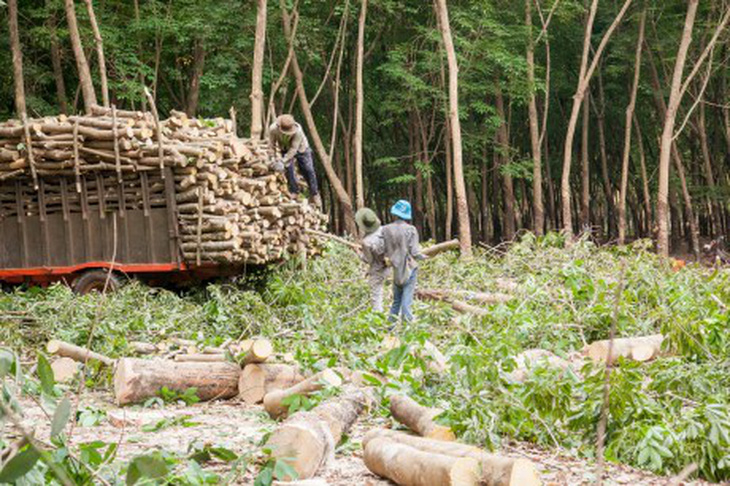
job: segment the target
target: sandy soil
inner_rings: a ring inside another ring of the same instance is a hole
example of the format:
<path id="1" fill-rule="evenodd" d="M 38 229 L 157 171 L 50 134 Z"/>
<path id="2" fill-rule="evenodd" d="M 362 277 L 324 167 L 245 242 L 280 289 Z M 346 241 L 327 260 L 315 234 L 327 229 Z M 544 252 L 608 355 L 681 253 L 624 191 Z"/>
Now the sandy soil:
<path id="1" fill-rule="evenodd" d="M 110 395 L 102 393 L 86 393 L 81 406 L 91 406 L 106 411 L 106 418 L 98 425 L 87 427 L 76 426 L 72 432 L 72 443 L 76 445 L 96 440 L 119 443 L 117 461 L 127 461 L 135 456 L 157 448 L 182 455 L 187 453 L 191 444 L 196 442 L 225 447 L 239 454 L 256 451 L 265 434 L 277 425 L 270 420 L 261 407 L 248 405 L 237 400 L 200 404 L 191 406 L 167 405 L 163 408 L 117 407 L 112 403 Z M 519 443 L 507 446 L 502 452 L 511 456 L 528 458 L 536 463 L 546 486 L 573 486 L 595 484 L 595 466 L 584 460 L 571 457 L 564 453 L 542 450 L 532 445 Z M 367 419 L 357 423 L 347 441 L 339 447 L 336 461 L 318 476 L 332 486 L 350 486 L 355 485 L 384 486 L 392 484 L 369 473 L 362 460 L 360 441 L 369 428 L 389 425 L 382 419 Z M 670 478 L 656 476 L 624 466 L 609 464 L 606 468 L 606 485 L 662 486 L 672 484 L 702 486 L 711 484 L 701 481 L 673 483 Z M 22 401 L 26 425 L 36 430 L 37 437 L 47 441 L 49 432 L 49 421 L 38 404 L 27 399 Z M 179 425 L 148 432 L 142 430 L 143 426 L 154 424 L 163 419 L 186 419 L 193 423 L 186 427 Z M 253 463 L 235 484 L 252 485 L 257 466 Z M 227 464 L 214 462 L 209 465 L 214 471 L 225 474 L 228 470 Z M 9 429 L 2 433 L 13 433 Z"/>

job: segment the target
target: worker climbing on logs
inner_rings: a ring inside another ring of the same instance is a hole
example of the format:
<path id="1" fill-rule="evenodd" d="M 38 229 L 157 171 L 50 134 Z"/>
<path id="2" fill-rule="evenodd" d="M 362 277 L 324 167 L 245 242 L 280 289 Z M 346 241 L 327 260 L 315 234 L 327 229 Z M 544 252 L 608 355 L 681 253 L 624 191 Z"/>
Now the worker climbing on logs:
<path id="1" fill-rule="evenodd" d="M 385 256 L 389 261 L 393 269 L 393 302 L 390 312 L 389 320 L 394 324 L 401 315 L 406 322 L 412 321 L 413 317 L 411 309 L 415 292 L 418 265 L 416 261 L 428 258 L 420 251 L 419 236 L 416 228 L 407 222 L 411 220 L 411 204 L 404 200 L 398 200 L 391 209 L 391 214 L 396 218 L 394 222 L 383 227 L 382 230 L 384 242 Z"/>
<path id="2" fill-rule="evenodd" d="M 381 223 L 374 211 L 368 208 L 362 208 L 355 214 L 355 219 L 362 236 L 362 241 L 361 258 L 368 266 L 366 273 L 370 290 L 371 305 L 373 310 L 377 312 L 383 312 L 384 285 L 389 271 L 385 261 L 384 250 L 384 244 Z"/>
<path id="3" fill-rule="evenodd" d="M 310 200 L 316 207 L 321 208 L 322 204 L 318 186 L 317 178 L 314 167 L 313 154 L 301 125 L 297 123 L 292 115 L 284 114 L 277 118 L 269 130 L 270 147 L 280 159 L 275 162 L 274 169 L 280 172 L 285 171 L 290 193 L 299 194 L 299 188 L 296 177 L 294 160 L 309 186 Z"/>

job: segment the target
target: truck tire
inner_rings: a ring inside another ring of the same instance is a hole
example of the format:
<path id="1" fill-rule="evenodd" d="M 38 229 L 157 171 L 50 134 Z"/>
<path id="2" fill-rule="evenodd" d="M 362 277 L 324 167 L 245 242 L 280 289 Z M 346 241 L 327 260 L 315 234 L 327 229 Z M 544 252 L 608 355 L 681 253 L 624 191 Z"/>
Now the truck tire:
<path id="1" fill-rule="evenodd" d="M 108 270 L 96 269 L 86 271 L 76 278 L 73 283 L 73 291 L 80 295 L 85 295 L 92 292 L 102 293 L 106 289 L 107 292 L 116 292 L 124 283 L 122 277 L 116 273 L 112 272 L 110 274 Z"/>

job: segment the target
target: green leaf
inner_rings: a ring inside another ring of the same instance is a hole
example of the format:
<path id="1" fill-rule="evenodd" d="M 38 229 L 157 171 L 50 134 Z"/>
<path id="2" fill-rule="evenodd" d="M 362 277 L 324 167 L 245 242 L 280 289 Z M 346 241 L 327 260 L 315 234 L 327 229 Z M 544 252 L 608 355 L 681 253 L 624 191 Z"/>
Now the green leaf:
<path id="1" fill-rule="evenodd" d="M 14 354 L 10 351 L 6 349 L 0 349 L 0 379 L 9 373 L 15 360 Z"/>
<path id="2" fill-rule="evenodd" d="M 286 459 L 281 459 L 276 461 L 273 472 L 274 476 L 277 480 L 288 481 L 295 481 L 298 477 L 298 473 L 291 465 L 287 463 Z"/>
<path id="3" fill-rule="evenodd" d="M 50 431 L 51 438 L 54 438 L 60 434 L 64 429 L 69 419 L 71 411 L 71 404 L 68 398 L 65 397 L 57 406 L 55 410 L 51 425 L 51 433 Z"/>
<path id="4" fill-rule="evenodd" d="M 21 478 L 31 471 L 40 457 L 40 455 L 34 447 L 29 445 L 23 450 L 14 456 L 8 461 L 0 472 L 0 483 L 12 483 Z"/>
<path id="5" fill-rule="evenodd" d="M 38 354 L 37 372 L 43 392 L 51 396 L 54 394 L 54 389 L 55 381 L 52 369 L 46 357 L 41 353 Z"/>
<path id="6" fill-rule="evenodd" d="M 126 478 L 126 484 L 129 486 L 136 484 L 141 478 L 156 479 L 161 478 L 167 475 L 169 471 L 166 463 L 162 457 L 158 455 L 145 455 L 134 458 L 129 465 Z"/>
<path id="7" fill-rule="evenodd" d="M 271 486 L 273 479 L 273 473 L 271 467 L 266 467 L 256 477 L 254 482 L 254 486 Z"/>

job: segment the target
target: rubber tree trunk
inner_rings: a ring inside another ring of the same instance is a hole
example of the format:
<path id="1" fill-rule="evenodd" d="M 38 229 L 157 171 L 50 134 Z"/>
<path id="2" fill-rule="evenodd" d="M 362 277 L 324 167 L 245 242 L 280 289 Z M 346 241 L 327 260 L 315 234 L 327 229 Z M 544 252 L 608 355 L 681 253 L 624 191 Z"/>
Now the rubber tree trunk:
<path id="1" fill-rule="evenodd" d="M 110 105 L 107 73 L 103 45 L 103 40 L 97 21 L 92 2 L 92 0 L 85 0 L 87 10 L 94 37 L 99 67 L 100 81 L 103 106 L 108 108 Z"/>
<path id="2" fill-rule="evenodd" d="M 584 98 L 582 106 L 582 125 L 581 148 L 581 193 L 579 219 L 579 232 L 583 231 L 590 226 L 590 153 L 589 149 L 590 121 L 590 92 L 587 92 Z"/>
<path id="3" fill-rule="evenodd" d="M 86 114 L 91 114 L 93 106 L 97 104 L 97 100 L 93 85 L 90 69 L 84 52 L 78 28 L 78 24 L 75 11 L 74 0 L 65 0 L 65 9 L 71 43 L 78 70 L 79 80 Z"/>
<path id="4" fill-rule="evenodd" d="M 200 90 L 200 81 L 202 77 L 204 69 L 206 54 L 206 49 L 202 39 L 197 39 L 194 44 L 193 61 L 193 70 L 189 88 L 186 111 L 189 116 L 196 117 L 199 102 Z"/>
<path id="5" fill-rule="evenodd" d="M 10 43 L 12 55 L 13 70 L 14 90 L 16 113 L 20 119 L 25 120 L 26 110 L 22 53 L 20 42 L 18 24 L 18 9 L 17 0 L 8 0 L 7 4 L 8 8 L 8 19 Z"/>
<path id="6" fill-rule="evenodd" d="M 715 204 L 713 197 L 715 193 L 715 180 L 713 172 L 713 166 L 707 133 L 705 102 L 700 102 L 698 108 L 698 124 L 697 128 L 703 159 L 703 174 L 707 185 L 712 195 L 708 199 L 708 207 L 711 225 L 711 234 L 714 237 L 722 233 L 722 227 L 720 217 L 719 206 Z"/>
<path id="7" fill-rule="evenodd" d="M 593 104 L 594 108 L 597 113 L 597 123 L 599 139 L 599 152 L 601 165 L 602 185 L 606 202 L 606 217 L 608 224 L 608 231 L 609 239 L 615 238 L 617 232 L 616 227 L 614 197 L 608 166 L 607 146 L 605 130 L 605 99 L 602 76 L 599 71 L 598 80 L 598 102 Z"/>
<path id="8" fill-rule="evenodd" d="M 352 200 L 342 184 L 332 166 L 331 159 L 323 143 L 316 126 L 309 101 L 307 97 L 304 85 L 304 76 L 300 68 L 295 50 L 291 60 L 291 70 L 295 78 L 297 94 L 315 149 L 324 168 L 330 183 L 335 192 L 340 203 L 345 217 L 346 230 L 353 235 L 357 235 L 357 229 L 355 224 Z M 284 32 L 288 42 L 292 41 L 291 23 L 285 0 L 280 0 Z"/>
<path id="9" fill-rule="evenodd" d="M 257 0 L 257 13 L 252 74 L 251 103 L 251 138 L 255 139 L 259 139 L 264 131 L 263 120 L 264 101 L 263 86 L 263 67 L 264 63 L 267 15 L 267 0 Z"/>
<path id="10" fill-rule="evenodd" d="M 670 164 L 672 155 L 674 128 L 678 109 L 681 101 L 681 89 L 683 73 L 691 40 L 699 0 L 688 0 L 688 5 L 683 32 L 678 51 L 671 83 L 669 100 L 664 118 L 663 129 L 660 141 L 657 210 L 658 229 L 657 240 L 657 248 L 659 253 L 664 256 L 669 256 L 669 180 Z"/>
<path id="11" fill-rule="evenodd" d="M 49 15 L 48 26 L 50 39 L 51 61 L 59 106 L 60 110 L 62 114 L 68 114 L 68 104 L 65 83 L 62 66 L 61 51 L 60 51 L 56 28 L 57 24 L 57 19 L 54 11 Z"/>
<path id="12" fill-rule="evenodd" d="M 573 143 L 581 106 L 593 74 L 609 40 L 625 15 L 632 1 L 626 0 L 618 14 L 604 34 L 589 66 L 588 59 L 590 52 L 590 45 L 591 35 L 598 5 L 598 0 L 592 0 L 586 23 L 582 57 L 578 85 L 573 100 L 573 104 L 566 132 L 561 183 L 561 197 L 564 232 L 569 236 L 573 235 L 571 204 L 570 173 L 571 172 Z"/>
<path id="13" fill-rule="evenodd" d="M 458 67 L 455 50 L 450 27 L 446 0 L 436 0 L 436 9 L 439 20 L 439 26 L 447 58 L 449 79 L 449 115 L 451 130 L 453 157 L 454 181 L 456 195 L 459 236 L 462 256 L 466 257 L 471 256 L 471 232 L 463 166 L 461 127 L 459 117 L 458 90 Z"/>
<path id="14" fill-rule="evenodd" d="M 361 0 L 361 6 L 359 18 L 358 29 L 356 72 L 356 104 L 355 125 L 354 148 L 356 191 L 356 202 L 358 210 L 366 205 L 364 201 L 363 160 L 363 112 L 364 98 L 363 75 L 364 53 L 364 39 L 367 10 L 367 0 Z"/>
<path id="15" fill-rule="evenodd" d="M 499 165 L 502 177 L 503 191 L 504 199 L 503 236 L 505 240 L 512 240 L 515 235 L 515 222 L 516 218 L 515 211 L 515 200 L 513 180 L 510 174 L 501 169 L 509 162 L 509 139 L 506 115 L 505 115 L 503 95 L 501 89 L 497 88 L 496 99 L 495 97 L 497 114 L 501 121 L 496 136 L 497 141 L 496 146 L 499 159 Z"/>
<path id="16" fill-rule="evenodd" d="M 542 191 L 542 158 L 539 129 L 538 113 L 535 92 L 535 75 L 534 44 L 532 34 L 532 0 L 525 0 L 525 22 L 527 30 L 527 50 L 526 55 L 529 92 L 528 108 L 530 139 L 533 163 L 533 182 L 532 186 L 533 198 L 533 230 L 538 237 L 544 233 L 544 205 Z"/>
<path id="17" fill-rule="evenodd" d="M 633 121 L 634 128 L 636 131 L 637 141 L 637 145 L 639 153 L 639 163 L 641 176 L 645 218 L 644 236 L 648 236 L 651 235 L 654 222 L 652 202 L 649 187 L 649 182 L 646 164 L 646 155 L 644 149 L 643 135 L 635 113 L 634 112 Z"/>
<path id="18" fill-rule="evenodd" d="M 621 178 L 618 211 L 618 245 L 624 245 L 626 237 L 626 204 L 628 185 L 629 162 L 631 149 L 632 121 L 633 121 L 640 77 L 642 50 L 645 29 L 646 17 L 646 7 L 644 7 L 640 18 L 638 35 L 635 53 L 634 72 L 629 103 L 626 109 L 625 125 L 624 130 L 624 142 L 622 158 Z"/>

